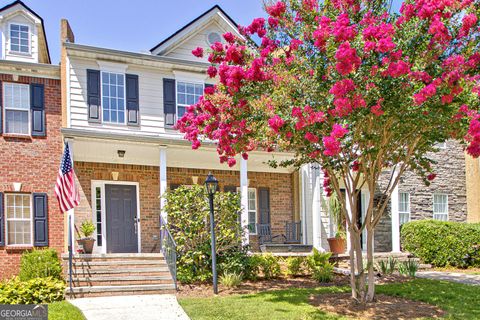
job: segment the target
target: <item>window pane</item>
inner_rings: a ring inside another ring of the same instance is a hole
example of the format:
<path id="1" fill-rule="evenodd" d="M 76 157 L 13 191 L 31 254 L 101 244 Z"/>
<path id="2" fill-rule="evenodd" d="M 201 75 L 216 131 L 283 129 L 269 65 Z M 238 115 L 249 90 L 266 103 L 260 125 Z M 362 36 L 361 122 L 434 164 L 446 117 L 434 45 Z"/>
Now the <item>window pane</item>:
<path id="1" fill-rule="evenodd" d="M 184 107 L 180 107 L 179 105 L 178 110 L 178 118 L 180 118 L 185 114 L 186 110 L 186 108 Z"/>
<path id="2" fill-rule="evenodd" d="M 186 89 L 187 87 L 187 93 L 190 94 L 194 94 L 194 85 L 192 84 L 187 84 Z"/>
<path id="3" fill-rule="evenodd" d="M 24 134 L 29 134 L 29 126 L 28 111 L 18 111 L 6 110 L 5 129 L 5 133 Z"/>
<path id="4" fill-rule="evenodd" d="M 11 25 L 10 26 L 10 50 L 16 52 L 29 53 L 29 30 L 28 26 L 22 26 L 14 24 L 13 24 Z"/>
<path id="5" fill-rule="evenodd" d="M 104 72 L 102 72 L 102 92 L 103 112 L 104 116 L 103 119 L 104 122 L 121 123 L 125 122 L 124 83 L 124 74 L 119 74 Z"/>
<path id="6" fill-rule="evenodd" d="M 7 243 L 10 245 L 31 245 L 32 240 L 31 237 L 31 218 L 30 195 L 12 194 L 7 194 L 5 197 L 7 212 L 7 220 L 8 238 Z"/>

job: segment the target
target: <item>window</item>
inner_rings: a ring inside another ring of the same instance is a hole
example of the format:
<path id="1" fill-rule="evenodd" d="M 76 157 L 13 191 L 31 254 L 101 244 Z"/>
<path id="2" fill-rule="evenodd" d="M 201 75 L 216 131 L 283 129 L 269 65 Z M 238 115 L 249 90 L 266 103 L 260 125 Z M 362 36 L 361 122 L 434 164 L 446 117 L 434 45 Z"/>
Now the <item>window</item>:
<path id="1" fill-rule="evenodd" d="M 256 189 L 254 188 L 248 188 L 248 206 L 247 210 L 248 214 L 248 229 L 251 234 L 256 234 L 257 232 L 257 196 Z M 241 188 L 237 186 L 237 192 L 241 192 Z M 241 221 L 241 217 L 239 215 L 239 222 Z"/>
<path id="2" fill-rule="evenodd" d="M 120 124 L 125 124 L 125 89 L 124 74 L 120 74 L 107 72 L 102 72 L 102 97 L 103 117 L 103 121 L 106 122 Z"/>
<path id="3" fill-rule="evenodd" d="M 448 221 L 448 195 L 444 194 L 434 194 L 433 199 L 433 219 L 444 221 Z"/>
<path id="4" fill-rule="evenodd" d="M 180 119 L 185 113 L 188 107 L 197 103 L 199 99 L 203 94 L 204 84 L 183 82 L 182 82 L 177 82 L 177 119 Z"/>
<path id="5" fill-rule="evenodd" d="M 31 201 L 31 196 L 27 194 L 6 194 L 5 197 L 6 219 L 7 241 L 7 245 L 32 245 L 32 224 Z"/>
<path id="6" fill-rule="evenodd" d="M 29 29 L 29 27 L 25 25 L 11 24 L 10 27 L 10 51 L 18 53 L 22 53 L 29 54 L 30 52 Z"/>
<path id="7" fill-rule="evenodd" d="M 95 190 L 95 207 L 96 221 L 97 241 L 97 246 L 102 246 L 102 207 L 101 200 L 102 202 L 101 193 L 101 187 L 96 187 Z"/>
<path id="8" fill-rule="evenodd" d="M 256 227 L 257 215 L 257 202 L 256 189 L 254 188 L 248 188 L 248 228 L 250 233 L 255 234 L 257 233 Z"/>
<path id="9" fill-rule="evenodd" d="M 10 134 L 23 134 L 28 135 L 30 128 L 29 122 L 30 116 L 30 94 L 29 85 L 12 83 L 4 83 L 3 97 L 5 113 L 5 133 Z"/>
<path id="10" fill-rule="evenodd" d="M 410 221 L 410 193 L 400 192 L 399 195 L 399 202 L 398 207 L 399 213 L 400 225 Z"/>

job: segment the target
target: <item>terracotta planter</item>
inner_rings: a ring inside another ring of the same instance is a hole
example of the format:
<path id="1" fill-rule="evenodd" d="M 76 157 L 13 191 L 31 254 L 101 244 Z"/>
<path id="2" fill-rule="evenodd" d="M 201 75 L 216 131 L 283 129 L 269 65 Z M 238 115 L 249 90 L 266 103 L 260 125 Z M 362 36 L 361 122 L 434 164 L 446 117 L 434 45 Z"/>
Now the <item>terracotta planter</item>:
<path id="1" fill-rule="evenodd" d="M 327 240 L 329 244 L 330 250 L 332 253 L 337 254 L 341 254 L 345 253 L 346 249 L 346 240 L 343 238 L 339 238 L 333 237 L 335 238 L 328 238 Z"/>
<path id="2" fill-rule="evenodd" d="M 85 238 L 87 239 L 79 239 L 78 238 L 77 243 L 83 247 L 83 250 L 85 254 L 90 254 L 93 252 L 94 242 L 95 244 L 95 239 L 89 238 Z"/>

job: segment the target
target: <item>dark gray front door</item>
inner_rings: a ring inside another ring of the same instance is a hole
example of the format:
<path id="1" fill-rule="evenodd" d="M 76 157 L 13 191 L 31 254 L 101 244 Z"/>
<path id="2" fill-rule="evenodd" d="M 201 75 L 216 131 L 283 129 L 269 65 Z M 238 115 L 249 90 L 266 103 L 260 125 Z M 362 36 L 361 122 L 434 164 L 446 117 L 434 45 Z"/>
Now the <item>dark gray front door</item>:
<path id="1" fill-rule="evenodd" d="M 137 209 L 136 186 L 128 185 L 105 185 L 106 201 L 106 227 L 107 253 L 134 253 L 138 252 L 138 229 L 136 225 L 137 213 Z"/>

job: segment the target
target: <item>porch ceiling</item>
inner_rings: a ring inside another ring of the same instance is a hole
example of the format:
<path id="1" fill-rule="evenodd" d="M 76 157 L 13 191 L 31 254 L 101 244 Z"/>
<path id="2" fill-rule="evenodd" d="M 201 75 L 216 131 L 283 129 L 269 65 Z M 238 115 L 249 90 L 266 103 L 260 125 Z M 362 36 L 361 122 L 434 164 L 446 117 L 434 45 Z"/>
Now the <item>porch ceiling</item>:
<path id="1" fill-rule="evenodd" d="M 156 143 L 138 142 L 80 137 L 76 137 L 73 141 L 73 161 L 140 165 L 159 166 L 159 155 L 160 145 Z M 192 150 L 191 147 L 183 145 L 168 145 L 162 145 L 167 148 L 167 167 L 173 167 L 218 170 L 229 170 L 240 171 L 240 158 L 237 159 L 237 165 L 231 168 L 224 164 L 220 164 L 214 146 L 204 146 L 198 150 Z M 266 162 L 271 159 L 282 160 L 289 159 L 289 154 L 279 153 L 253 152 L 249 155 L 248 166 L 248 171 L 257 172 L 268 172 L 289 173 L 293 172 L 293 168 L 271 168 Z M 119 157 L 118 150 L 125 150 L 124 158 Z"/>

